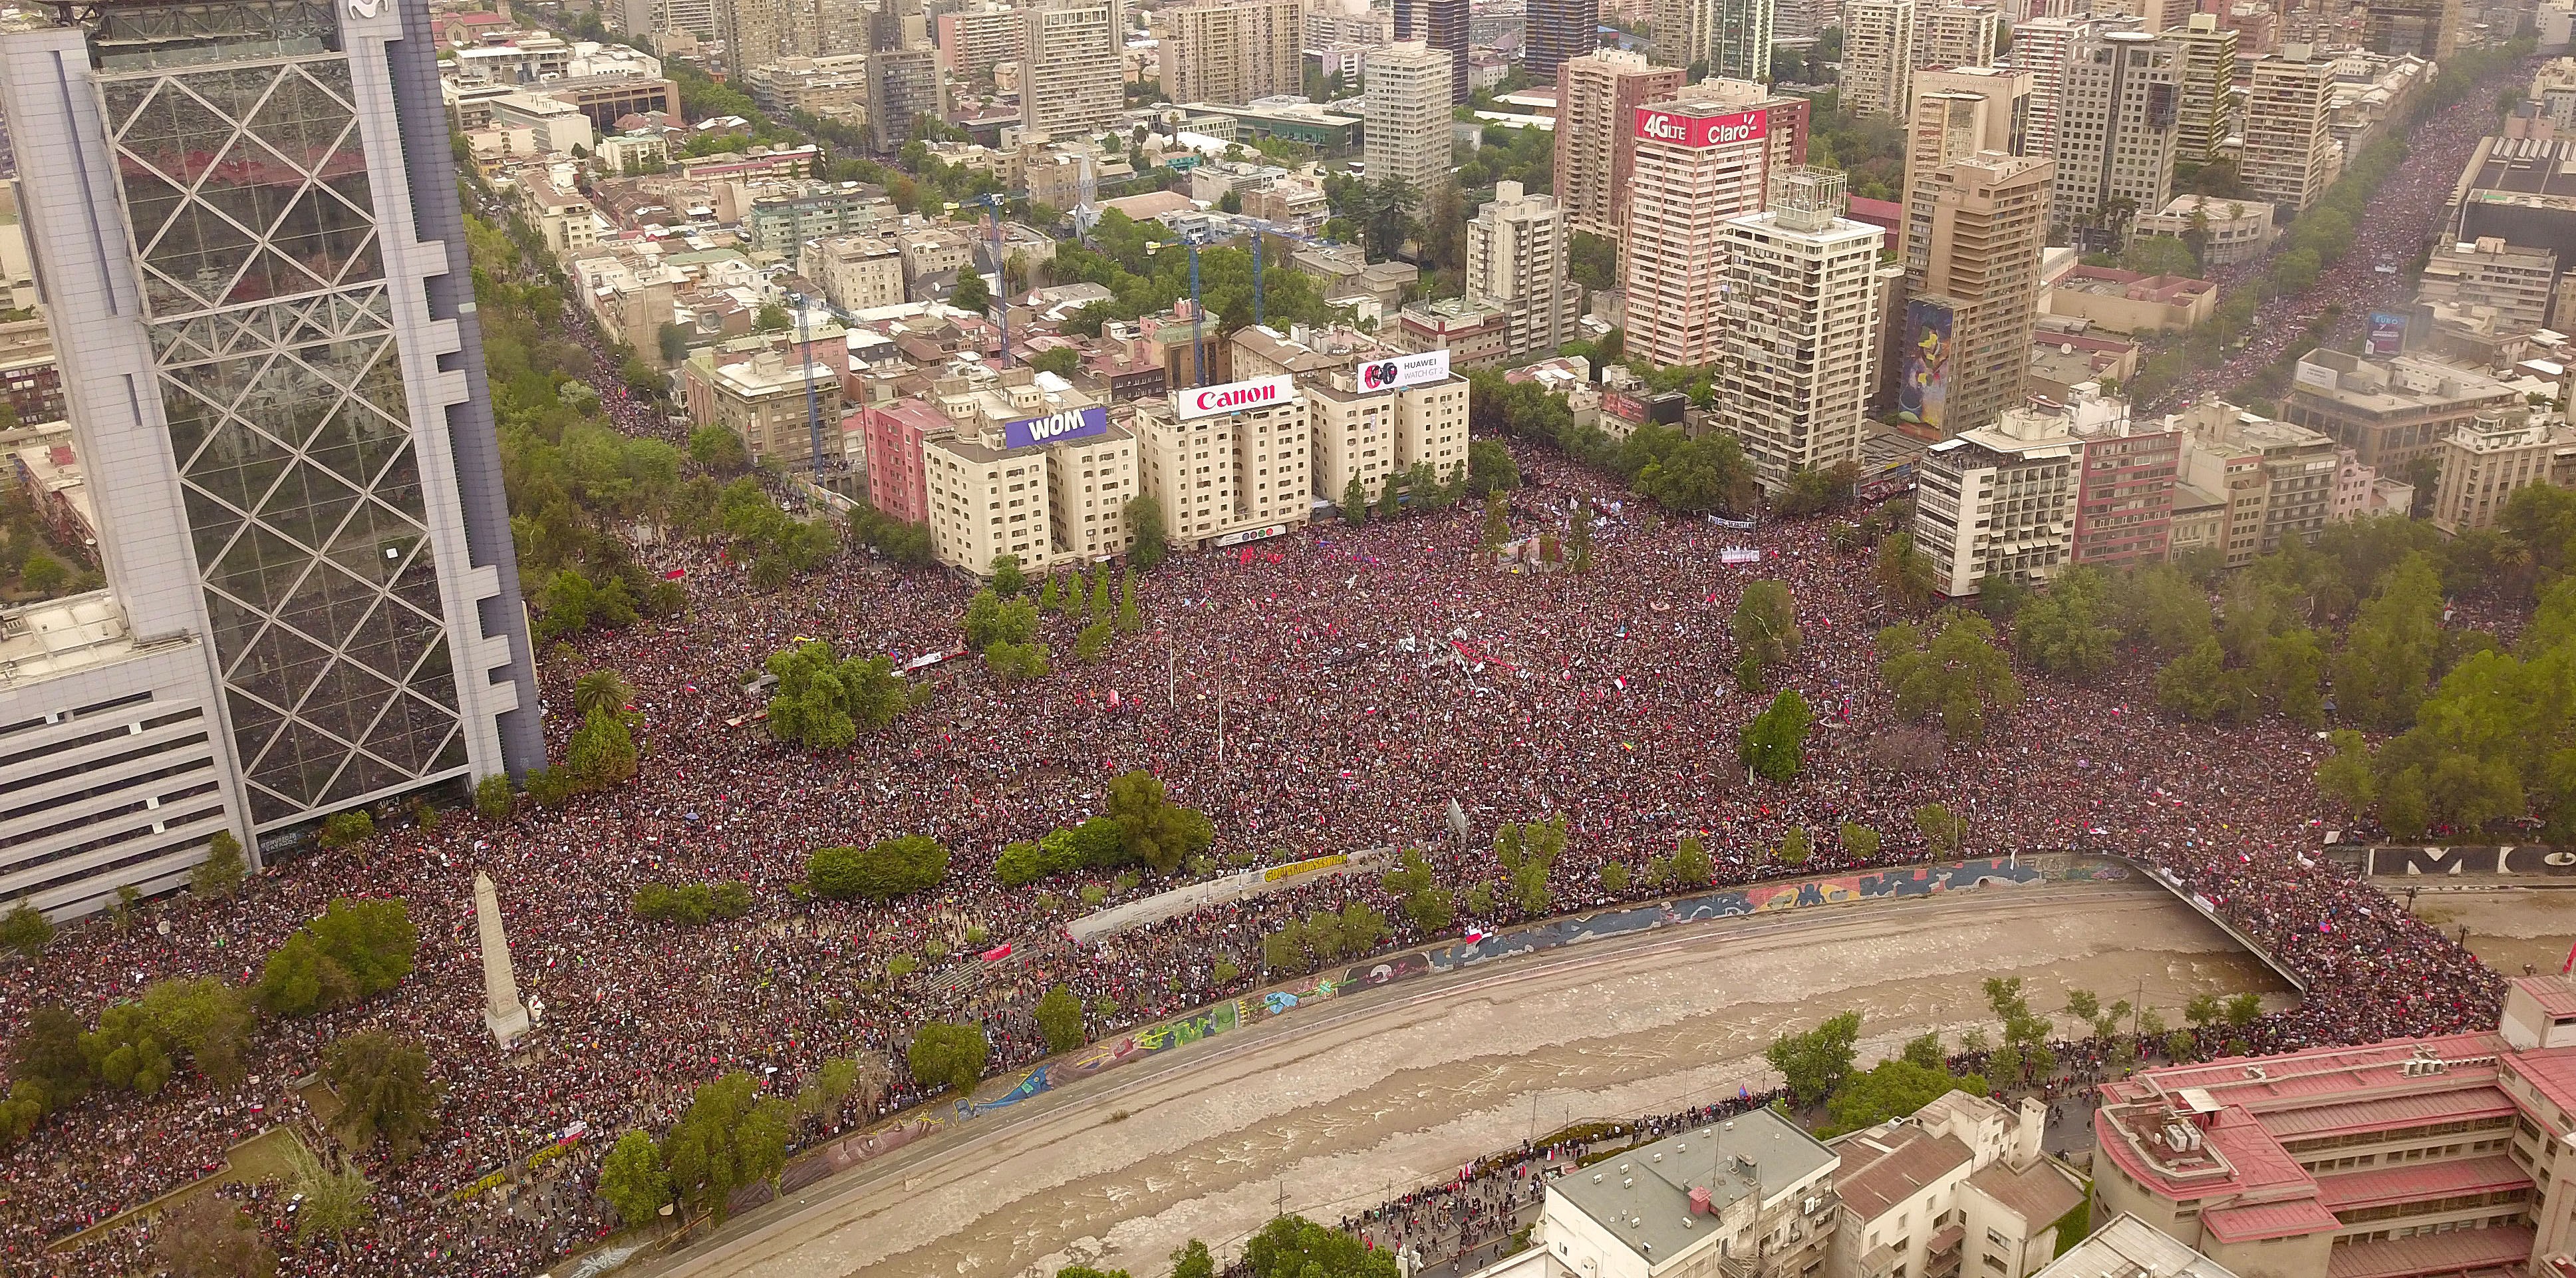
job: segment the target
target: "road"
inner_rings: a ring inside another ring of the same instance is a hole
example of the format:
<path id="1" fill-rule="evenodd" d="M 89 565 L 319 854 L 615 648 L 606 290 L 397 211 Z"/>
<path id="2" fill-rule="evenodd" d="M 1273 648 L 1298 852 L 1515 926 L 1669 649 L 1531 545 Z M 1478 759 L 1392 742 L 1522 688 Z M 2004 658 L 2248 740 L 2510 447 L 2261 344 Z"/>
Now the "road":
<path id="1" fill-rule="evenodd" d="M 2264 967 L 2170 897 L 2143 886 L 2061 884 L 1703 924 L 1536 956 L 1354 996 L 1039 1097 L 745 1216 L 711 1243 L 642 1271 L 672 1278 L 740 1274 L 793 1277 L 1047 1274 L 1076 1261 L 1158 1275 L 1168 1252 L 1191 1236 L 1229 1244 L 1282 1208 L 1332 1220 L 1568 1121 L 1670 1110 L 1771 1083 L 1759 1053 L 1772 1037 L 1850 1007 L 1864 1011 L 1864 1061 L 1931 1027 L 1954 1034 L 1985 1019 L 1981 980 L 2001 970 L 2024 976 L 2033 1007 L 2058 1007 L 2068 987 L 2143 1000 L 2172 1014 L 2193 994 L 2261 990 L 2275 1006 L 2290 997 Z"/>

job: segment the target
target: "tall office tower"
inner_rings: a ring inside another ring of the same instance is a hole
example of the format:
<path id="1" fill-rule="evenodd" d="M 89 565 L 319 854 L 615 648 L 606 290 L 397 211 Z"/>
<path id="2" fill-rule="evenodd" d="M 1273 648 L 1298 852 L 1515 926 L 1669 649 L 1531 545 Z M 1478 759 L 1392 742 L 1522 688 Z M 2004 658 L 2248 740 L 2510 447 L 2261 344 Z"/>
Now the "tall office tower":
<path id="1" fill-rule="evenodd" d="M 1535 81 L 1543 83 L 1556 77 L 1561 67 L 1571 60 L 1591 55 L 1598 46 L 1599 0 L 1529 0 L 1526 9 L 1523 69 Z"/>
<path id="2" fill-rule="evenodd" d="M 1951 160 L 1933 170 L 1917 205 L 1928 207 L 1921 271 L 1908 264 L 1909 287 L 1898 359 L 1898 418 L 1948 437 L 1989 424 L 2023 399 L 2038 301 L 2041 249 L 2046 244 L 2054 162 L 1990 151 Z"/>
<path id="3" fill-rule="evenodd" d="M 2179 113 L 2181 52 L 2176 43 L 2134 31 L 2118 31 L 2080 41 L 2068 59 L 2060 117 L 2053 219 L 2073 231 L 2079 248 L 2114 249 L 2125 243 L 2128 227 L 2113 216 L 2122 201 L 2132 213 L 2161 211 L 2170 197 Z"/>
<path id="4" fill-rule="evenodd" d="M 1951 162 L 1985 153 L 2023 154 L 2032 78 L 2027 71 L 1988 68 L 1919 71 L 1908 133 L 1899 252 L 1905 266 L 1908 291 L 1923 292 L 1930 263 L 1937 174 Z"/>
<path id="5" fill-rule="evenodd" d="M 1714 20 L 1710 26 L 1711 39 L 1707 59 L 1709 77 L 1765 82 L 1771 79 L 1771 54 L 1775 23 L 1774 0 L 1713 0 Z"/>
<path id="6" fill-rule="evenodd" d="M 2302 212 L 2318 200 L 2336 175 L 2340 154 L 2329 130 L 2335 60 L 2317 56 L 2311 46 L 2294 43 L 2254 62 L 2251 91 L 2246 107 L 2239 167 L 2242 184 L 2257 197 L 2294 212 Z"/>
<path id="7" fill-rule="evenodd" d="M 727 70 L 737 78 L 743 71 L 795 53 L 792 41 L 793 16 L 785 0 L 713 0 L 712 11 L 717 38 L 724 46 L 723 58 Z"/>
<path id="8" fill-rule="evenodd" d="M 1902 120 L 1909 100 L 1916 25 L 1916 0 L 1853 0 L 1846 5 L 1842 70 L 1842 106 L 1854 116 Z"/>
<path id="9" fill-rule="evenodd" d="M 1413 41 L 1370 51 L 1364 91 L 1364 159 L 1366 176 L 1373 182 L 1398 177 L 1422 195 L 1451 180 L 1450 63 L 1448 53 Z"/>
<path id="10" fill-rule="evenodd" d="M 1951 4 L 1919 5 L 1915 17 L 1912 58 L 1914 69 L 1987 66 L 1993 63 L 2001 15 L 1993 9 Z"/>
<path id="11" fill-rule="evenodd" d="M 1763 207 L 1771 168 L 1767 110 L 1711 101 L 1686 88 L 1677 99 L 1648 105 L 1634 111 L 1630 200 L 1623 258 L 1629 348 L 1660 364 L 1705 364 L 1721 349 L 1728 323 L 1719 309 L 1724 222 Z"/>
<path id="12" fill-rule="evenodd" d="M 790 41 L 799 56 L 818 58 L 867 52 L 875 10 L 861 7 L 861 0 L 796 0 Z"/>
<path id="13" fill-rule="evenodd" d="M 2461 0 L 2370 0 L 2365 9 L 2364 42 L 2373 51 L 2393 55 L 2411 54 L 2436 61 L 2452 58 L 2462 21 Z"/>
<path id="14" fill-rule="evenodd" d="M 1842 218 L 1846 179 L 1839 171 L 1801 167 L 1774 176 L 1767 211 L 1728 219 L 1720 228 L 1720 292 L 1727 322 L 1714 369 L 1715 424 L 1740 439 L 1764 490 L 1778 493 L 1795 472 L 1857 461 L 1875 379 L 1881 283 L 1876 266 L 1883 230 Z"/>
<path id="15" fill-rule="evenodd" d="M 1166 32 L 1160 45 L 1164 94 L 1172 102 L 1244 103 L 1273 94 L 1300 92 L 1302 84 L 1301 51 L 1302 18 L 1299 0 L 1198 0 L 1182 7 L 1165 10 Z"/>
<path id="16" fill-rule="evenodd" d="M 2031 122 L 2024 154 L 2047 159 L 2055 156 L 2062 123 L 2066 69 L 2075 45 L 2085 38 L 2117 28 L 2115 23 L 2080 17 L 2038 17 L 2015 25 L 2009 64 L 2032 75 Z"/>
<path id="17" fill-rule="evenodd" d="M 1683 87 L 1684 70 L 1650 65 L 1643 55 L 1610 48 L 1563 62 L 1557 73 L 1558 111 L 1554 132 L 1554 185 L 1570 232 L 1581 232 L 1617 241 L 1623 236 L 1630 185 L 1636 110 L 1647 103 L 1673 97 Z"/>
<path id="18" fill-rule="evenodd" d="M 1581 289 L 1568 278 L 1567 233 L 1563 211 L 1548 194 L 1525 195 L 1521 182 L 1498 182 L 1494 199 L 1483 204 L 1466 227 L 1465 295 L 1470 303 L 1500 308 L 1508 315 L 1507 344 L 1510 353 L 1550 352 L 1575 337 Z"/>
<path id="19" fill-rule="evenodd" d="M 903 50 L 921 41 L 915 34 L 926 37 L 925 22 L 919 0 L 879 0 L 878 6 L 870 17 L 868 31 L 870 52 L 885 52 Z"/>
<path id="20" fill-rule="evenodd" d="M 2181 47 L 2183 55 L 2180 101 L 2178 111 L 2177 162 L 2204 166 L 2221 158 L 2221 147 L 2236 129 L 2233 87 L 2236 73 L 2239 32 L 2221 28 L 2215 14 L 2191 14 L 2183 25 L 2166 31 L 2165 36 Z"/>
<path id="21" fill-rule="evenodd" d="M 1761 109 L 1765 114 L 1765 126 L 1769 136 L 1769 167 L 1774 174 L 1807 164 L 1810 133 L 1811 104 L 1806 98 L 1774 93 L 1767 85 L 1749 80 L 1711 77 L 1690 88 L 1690 96 L 1699 103 L 1719 105 L 1738 111 Z"/>
<path id="22" fill-rule="evenodd" d="M 686 32 L 701 39 L 716 39 L 715 6 L 708 0 L 622 0 L 615 11 L 620 31 L 632 36 L 646 38 L 669 32 Z"/>
<path id="23" fill-rule="evenodd" d="M 945 118 L 946 78 L 935 49 L 923 47 L 884 50 L 868 55 L 867 105 L 871 147 L 879 153 L 893 153 L 910 140 L 918 117 Z"/>
<path id="24" fill-rule="evenodd" d="M 1431 49 L 1446 53 L 1451 58 L 1452 78 L 1449 101 L 1453 104 L 1468 101 L 1467 69 L 1469 45 L 1469 0 L 1394 0 L 1395 38 L 1398 42 L 1420 41 Z"/>
<path id="25" fill-rule="evenodd" d="M 1119 28 L 1123 7 L 1116 0 L 1058 0 L 1026 11 L 1019 73 L 1022 115 L 1026 131 L 1042 139 L 1062 139 L 1097 133 L 1115 123 L 1124 108 L 1123 77 L 1103 70 L 1121 66 L 1124 40 Z"/>
<path id="26" fill-rule="evenodd" d="M 68 406 L 82 458 L 113 483 L 93 484 L 107 579 L 128 637 L 144 649 L 187 654 L 206 698 L 189 716 L 225 765 L 216 793 L 240 799 L 229 824 L 245 840 L 406 792 L 543 763 L 537 694 L 490 410 L 427 5 L 241 0 L 222 4 L 102 6 L 87 22 L 0 36 L 0 99 L 15 130 L 23 215 L 49 296 Z M 3 879 L 11 896 L 51 882 L 52 899 L 80 909 L 63 877 L 173 874 L 195 851 L 122 847 L 117 856 L 57 851 Z M 117 706 L 159 691 L 141 674 L 114 699 L 85 707 L 65 690 L 60 717 L 107 722 Z M 0 692 L 0 755 L 9 752 L 25 692 L 16 684 Z M 65 745 L 57 761 L 101 769 L 114 760 Z M 145 745 L 163 724 L 142 720 Z"/>

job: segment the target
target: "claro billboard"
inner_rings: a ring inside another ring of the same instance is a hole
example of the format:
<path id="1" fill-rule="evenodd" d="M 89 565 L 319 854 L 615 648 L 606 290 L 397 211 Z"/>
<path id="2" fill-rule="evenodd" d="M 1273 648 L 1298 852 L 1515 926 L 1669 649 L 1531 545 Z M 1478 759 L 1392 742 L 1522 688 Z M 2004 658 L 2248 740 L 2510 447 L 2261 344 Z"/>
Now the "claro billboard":
<path id="1" fill-rule="evenodd" d="M 1298 396 L 1291 376 L 1281 375 L 1175 391 L 1171 396 L 1176 416 L 1181 420 L 1190 420 L 1222 413 L 1289 402 Z"/>
<path id="2" fill-rule="evenodd" d="M 1760 108 L 1711 116 L 1698 116 L 1648 107 L 1635 109 L 1634 136 L 1638 139 L 1691 148 L 1701 148 L 1757 140 L 1768 136 L 1768 109 Z"/>

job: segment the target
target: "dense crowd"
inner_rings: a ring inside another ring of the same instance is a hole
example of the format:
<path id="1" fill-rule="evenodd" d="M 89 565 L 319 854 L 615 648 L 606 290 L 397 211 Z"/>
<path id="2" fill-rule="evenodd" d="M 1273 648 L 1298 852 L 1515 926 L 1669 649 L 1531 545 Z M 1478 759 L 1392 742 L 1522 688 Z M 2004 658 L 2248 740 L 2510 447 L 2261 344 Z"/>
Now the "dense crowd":
<path id="1" fill-rule="evenodd" d="M 802 637 L 902 658 L 953 647 L 964 587 L 861 560 L 775 596 L 754 596 L 711 557 L 675 551 L 694 588 L 690 619 L 594 636 L 544 671 L 554 705 L 583 670 L 614 667 L 634 685 L 647 756 L 634 784 L 498 825 L 461 816 L 271 868 L 238 901 L 157 906 L 129 933 L 72 937 L 0 981 L 12 1023 L 42 1000 L 93 1010 L 166 975 L 253 976 L 260 957 L 339 893 L 404 896 L 423 930 L 418 970 L 373 1004 L 264 1030 L 248 1083 L 219 1093 L 188 1073 L 154 1099 L 102 1094 L 55 1118 L 9 1157 L 5 1242 L 12 1273 L 52 1269 L 40 1242 L 133 1205 L 214 1165 L 226 1144 L 301 1112 L 283 1081 L 307 1072 L 331 1036 L 366 1025 L 421 1035 L 449 1089 L 442 1126 L 412 1164 L 378 1171 L 380 1226 L 357 1242 L 370 1273 L 495 1275 L 525 1271 L 605 1230 L 605 1210 L 581 1190 L 607 1137 L 671 1120 L 696 1083 L 733 1069 L 791 1091 L 830 1056 L 876 1051 L 899 1063 L 908 1028 L 928 1017 L 980 1015 L 992 1029 L 997 1069 L 1043 1054 L 1029 1005 L 1057 981 L 1083 996 L 1099 1034 L 1260 984 L 1260 936 L 1294 913 L 1365 899 L 1413 943 L 1400 903 L 1363 874 L 1185 915 L 1083 948 L 1061 940 L 1086 879 L 999 888 L 989 870 L 1001 846 L 1093 815 L 1112 774 L 1147 767 L 1215 821 L 1217 868 L 1390 843 L 1425 849 L 1440 879 L 1456 887 L 1498 876 L 1488 845 L 1496 823 L 1563 815 L 1571 837 L 1550 875 L 1554 911 L 1606 902 L 1600 867 L 1664 854 L 1695 832 L 1728 882 L 1793 873 L 1769 855 L 1792 824 L 1817 836 L 1805 874 L 1854 867 L 1833 834 L 1847 820 L 1880 831 L 1882 864 L 1923 858 L 1912 809 L 1940 801 L 1966 817 L 1969 852 L 2090 846 L 2169 865 L 2313 981 L 2305 1000 L 2259 1027 L 2262 1047 L 2460 1027 L 2492 1016 L 2497 986 L 2462 950 L 2307 853 L 2321 842 L 2310 772 L 2324 747 L 2277 723 L 2221 731 L 2158 718 L 2135 695 L 2037 682 L 1981 745 L 1892 750 L 1891 697 L 1874 681 L 1870 636 L 1887 617 L 1860 560 L 1829 551 L 1822 520 L 1736 532 L 1638 510 L 1561 462 L 1529 455 L 1516 527 L 1561 526 L 1572 495 L 1601 508 L 1599 567 L 1585 576 L 1503 574 L 1481 554 L 1477 516 L 1463 511 L 1359 528 L 1321 527 L 1243 552 L 1187 556 L 1140 582 L 1147 627 L 1104 662 L 1005 689 L 966 661 L 932 667 L 930 703 L 844 755 L 806 755 L 770 741 L 740 675 Z M 1734 733 L 1761 700 L 1732 691 L 1728 617 L 1743 583 L 1758 575 L 1788 582 L 1805 640 L 1784 676 L 1823 712 L 1796 785 L 1748 782 L 1734 760 Z M 948 883 L 883 908 L 795 901 L 788 891 L 814 847 L 929 833 L 955 850 Z M 498 881 L 522 989 L 545 1008 L 534 1054 L 504 1061 L 483 1027 L 469 877 L 478 868 Z M 643 882 L 746 881 L 761 904 L 749 919 L 697 928 L 635 922 L 627 901 Z M 524 1188 L 453 1203 L 450 1191 L 545 1146 L 578 1121 L 594 1139 Z M 988 983 L 937 979 L 1001 941 L 1042 942 Z M 921 1098 L 894 1065 L 896 1082 L 839 1117 L 857 1123 Z M 73 1268 L 107 1273 L 141 1241 L 130 1231 Z M 1502 894 L 1459 928 L 1521 916 Z M 917 974 L 890 980 L 890 960 L 944 951 Z M 1464 847 L 1445 828 L 1452 797 L 1471 815 Z M 1722 548 L 1758 546 L 1759 568 L 1721 565 Z M 1068 653 L 1071 622 L 1051 618 L 1047 638 Z M 333 1263 L 319 1250 L 290 1258 L 305 1272 Z"/>

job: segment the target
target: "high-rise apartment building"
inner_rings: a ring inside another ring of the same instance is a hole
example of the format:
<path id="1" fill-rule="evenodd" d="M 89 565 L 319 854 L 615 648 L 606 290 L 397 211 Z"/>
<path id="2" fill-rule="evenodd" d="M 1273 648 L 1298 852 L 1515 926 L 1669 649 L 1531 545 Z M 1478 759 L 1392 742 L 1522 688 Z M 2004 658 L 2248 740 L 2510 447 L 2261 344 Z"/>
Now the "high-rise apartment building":
<path id="1" fill-rule="evenodd" d="M 1532 80 L 1543 83 L 1558 77 L 1561 68 L 1572 60 L 1592 55 L 1598 44 L 1599 0 L 1530 0 L 1526 7 L 1523 67 Z"/>
<path id="2" fill-rule="evenodd" d="M 921 47 L 877 51 L 869 55 L 867 97 L 871 147 L 880 153 L 890 153 L 902 147 L 912 136 L 915 120 L 921 117 L 944 118 L 946 113 L 946 77 L 935 48 Z"/>
<path id="3" fill-rule="evenodd" d="M 2494 526 L 2515 491 L 2540 484 L 2576 488 L 2576 429 L 2545 415 L 2536 418 L 2527 408 L 2479 413 L 2444 442 L 2431 517 L 2435 526 L 2450 534 Z"/>
<path id="4" fill-rule="evenodd" d="M 2319 200 L 2339 170 L 2340 150 L 2330 130 L 2335 59 L 2318 55 L 2309 45 L 2292 43 L 2254 62 L 2251 91 L 2246 106 L 2239 169 L 2243 185 L 2257 197 L 2300 213 Z"/>
<path id="5" fill-rule="evenodd" d="M 1877 369 L 1881 228 L 1844 219 L 1845 178 L 1839 171 L 1797 167 L 1774 175 L 1767 211 L 1728 219 L 1720 230 L 1720 291 L 1725 337 L 1714 364 L 1715 424 L 1739 438 L 1764 490 L 1778 492 L 1800 471 L 1857 462 Z"/>
<path id="6" fill-rule="evenodd" d="M 1851 0 L 1845 7 L 1841 102 L 1845 110 L 1855 116 L 1902 120 L 1910 101 L 1917 12 L 1916 0 Z"/>
<path id="7" fill-rule="evenodd" d="M 1068 139 L 1098 132 L 1114 124 L 1124 108 L 1124 77 L 1104 70 L 1123 64 L 1122 3 L 1118 0 L 1053 0 L 1026 11 L 1019 69 L 1021 106 L 1025 132 L 1040 140 Z"/>
<path id="8" fill-rule="evenodd" d="M 1915 69 L 1986 66 L 1992 63 L 2002 16 L 1994 9 L 1955 4 L 1937 3 L 1918 6 L 1914 16 L 1913 63 Z"/>
<path id="9" fill-rule="evenodd" d="M 2134 420 L 2126 400 L 2104 395 L 2098 383 L 2076 384 L 2067 400 L 2054 406 L 2079 446 L 2069 563 L 2117 570 L 2162 562 L 2170 557 L 2170 529 L 2180 466 L 2181 431 L 2170 422 Z"/>
<path id="10" fill-rule="evenodd" d="M 1721 348 L 1727 323 L 1720 314 L 1721 254 L 1726 220 L 1762 209 L 1771 172 L 1768 110 L 1710 100 L 1687 88 L 1679 98 L 1640 108 L 1634 113 L 1632 187 L 1623 258 L 1630 348 L 1663 365 L 1708 363 Z"/>
<path id="11" fill-rule="evenodd" d="M 988 1 L 937 14 L 932 28 L 948 74 L 960 84 L 987 84 L 992 81 L 996 65 L 1022 58 L 1027 37 L 1027 15 L 1023 10 Z"/>
<path id="12" fill-rule="evenodd" d="M 1636 111 L 1647 103 L 1671 98 L 1683 88 L 1683 69 L 1651 66 L 1643 55 L 1608 48 L 1564 62 L 1557 71 L 1558 111 L 1554 132 L 1554 186 L 1570 232 L 1580 232 L 1615 240 L 1622 238 L 1629 195 Z"/>
<path id="13" fill-rule="evenodd" d="M 1563 211 L 1545 194 L 1524 194 L 1523 184 L 1504 180 L 1465 228 L 1465 295 L 1470 303 L 1498 307 L 1509 315 L 1508 350 L 1513 354 L 1535 351 L 1550 353 L 1575 336 L 1581 289 L 1567 277 L 1567 233 Z"/>
<path id="14" fill-rule="evenodd" d="M 2341 458 L 2334 440 L 2319 432 L 2284 421 L 2276 421 L 2220 400 L 2197 404 L 2167 419 L 2183 431 L 2181 481 L 2207 493 L 2224 495 L 2227 507 L 2218 546 L 2228 567 L 2239 567 L 2290 542 L 2313 543 L 2330 515 Z"/>
<path id="15" fill-rule="evenodd" d="M 2236 132 L 2234 89 L 2238 61 L 2239 31 L 2221 27 L 2215 14 L 2192 14 L 2183 25 L 2163 33 L 2182 48 L 2181 96 L 2178 111 L 2177 162 L 2203 166 L 2221 159 L 2222 145 Z"/>
<path id="16" fill-rule="evenodd" d="M 725 67 L 733 74 L 795 53 L 791 33 L 794 28 L 792 7 L 787 0 L 712 0 L 712 13 L 717 39 L 722 43 Z"/>
<path id="17" fill-rule="evenodd" d="M 1273 376 L 1179 391 L 1141 403 L 1134 425 L 1142 450 L 1141 490 L 1159 504 L 1170 541 L 1183 549 L 1232 544 L 1282 534 L 1306 523 L 1312 506 L 1311 456 L 1313 444 L 1308 403 L 1291 376 Z"/>
<path id="18" fill-rule="evenodd" d="M 2060 413 L 2016 406 L 1993 423 L 1932 445 L 1918 461 L 1914 539 L 1935 565 L 1935 590 L 1952 600 L 1977 595 L 1985 578 L 1994 577 L 2027 585 L 2054 579 L 2068 566 L 2074 518 L 2075 466 L 2080 449 Z"/>
<path id="19" fill-rule="evenodd" d="M 2117 23 L 2079 16 L 2040 16 L 2015 24 L 2009 65 L 2032 74 L 2032 93 L 2028 137 L 2023 154 L 2038 158 L 2054 158 L 2062 123 L 2067 66 L 2076 44 L 2087 37 L 2119 28 Z"/>
<path id="20" fill-rule="evenodd" d="M 1450 181 L 1451 66 L 1449 53 L 1409 41 L 1370 52 L 1364 91 L 1365 117 L 1364 160 L 1366 176 L 1373 182 L 1398 177 L 1420 194 Z"/>
<path id="21" fill-rule="evenodd" d="M 2039 288 L 2039 260 L 2049 220 L 2054 162 L 1985 151 L 1936 166 L 1908 209 L 1908 289 L 1898 355 L 1898 419 L 1929 434 L 1954 435 L 1992 423 L 2024 397 Z M 1919 275 L 1911 259 L 1919 239 L 1923 259 Z"/>
<path id="22" fill-rule="evenodd" d="M 2109 248 L 2125 243 L 2128 227 L 2112 217 L 2118 201 L 2134 212 L 2161 211 L 2170 198 L 2179 116 L 2181 53 L 2176 43 L 2134 31 L 2117 31 L 2079 41 L 2070 55 L 2059 116 L 2053 219 L 2071 230 L 2079 246 Z"/>
<path id="23" fill-rule="evenodd" d="M 1771 77 L 1770 63 L 1775 23 L 1774 0 L 1709 0 L 1712 12 L 1706 58 L 1709 76 L 1766 83 Z"/>
<path id="24" fill-rule="evenodd" d="M 79 456 L 109 483 L 91 485 L 108 588 L 63 657 L 18 663 L 0 692 L 0 782 L 15 808 L 0 828 L 0 894 L 70 913 L 96 908 L 117 885 L 171 886 L 219 828 L 248 844 L 337 810 L 543 762 L 537 696 L 483 368 L 427 8 L 247 1 L 214 5 L 117 4 L 72 24 L 0 35 L 0 96 L 15 137 L 21 209 L 48 301 Z"/>
<path id="25" fill-rule="evenodd" d="M 614 11 L 621 32 L 644 39 L 667 32 L 685 32 L 704 40 L 716 38 L 715 5 L 709 0 L 623 0 Z"/>
<path id="26" fill-rule="evenodd" d="M 942 564 L 976 574 L 988 574 L 997 556 L 1012 554 L 1024 568 L 1041 569 L 1063 562 L 1088 562 L 1124 550 L 1134 538 L 1124 519 L 1125 504 L 1137 494 L 1138 444 L 1131 432 L 1108 422 L 1106 407 L 1052 375 L 1020 368 L 1005 370 L 996 383 L 977 385 L 964 378 L 946 379 L 933 387 L 932 401 L 950 429 L 922 431 L 922 474 L 934 553 Z"/>
<path id="27" fill-rule="evenodd" d="M 1191 4 L 1162 11 L 1166 26 L 1160 47 L 1165 98 L 1174 102 L 1247 103 L 1259 97 L 1302 91 L 1301 43 L 1302 20 L 1299 0 L 1196 0 Z"/>
<path id="28" fill-rule="evenodd" d="M 1448 101 L 1452 104 L 1467 102 L 1469 95 L 1467 80 L 1470 8 L 1469 0 L 1394 0 L 1395 40 L 1400 43 L 1418 41 L 1448 57 L 1452 74 Z"/>
<path id="29" fill-rule="evenodd" d="M 2364 41 L 2372 51 L 2392 55 L 2410 54 L 2439 62 L 2452 58 L 2462 23 L 2461 0 L 2373 0 L 2362 8 L 2365 14 Z"/>
<path id="30" fill-rule="evenodd" d="M 1906 267 L 1909 289 L 1920 290 L 1930 261 L 1934 174 L 1950 162 L 1988 152 L 2019 156 L 2025 149 L 2033 77 L 2027 71 L 1993 68 L 1919 70 L 1908 123 L 1902 229 L 1898 247 Z"/>

